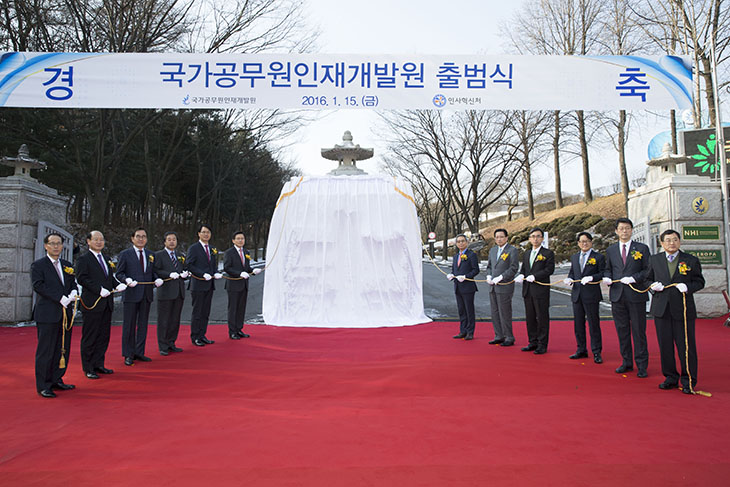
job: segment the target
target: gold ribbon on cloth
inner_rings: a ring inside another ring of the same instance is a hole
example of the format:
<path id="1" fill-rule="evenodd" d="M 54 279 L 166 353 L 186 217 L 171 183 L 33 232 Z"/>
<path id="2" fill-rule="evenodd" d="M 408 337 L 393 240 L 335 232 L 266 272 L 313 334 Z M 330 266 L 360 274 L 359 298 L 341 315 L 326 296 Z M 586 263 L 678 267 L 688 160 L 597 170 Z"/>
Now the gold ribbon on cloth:
<path id="1" fill-rule="evenodd" d="M 703 391 L 694 391 L 692 384 L 692 380 L 689 368 L 688 351 L 689 353 L 687 316 L 686 293 L 681 293 L 683 298 L 683 312 L 685 343 L 685 360 L 686 370 L 689 380 L 689 387 L 692 394 L 699 395 L 706 397 L 712 397 L 711 393 Z M 551 286 L 562 283 L 564 281 L 558 281 L 547 283 L 537 281 L 533 281 L 533 284 L 538 284 L 544 286 Z M 441 269 L 431 257 L 427 251 L 426 254 L 433 265 L 445 276 L 449 275 Z M 643 290 L 637 289 L 630 283 L 628 286 L 637 293 L 647 293 L 652 287 Z M 514 278 L 513 281 L 496 283 L 498 285 L 508 285 L 515 282 Z M 479 280 L 466 278 L 467 281 L 480 282 L 487 282 L 487 280 Z M 673 283 L 664 287 L 664 289 L 672 287 L 676 287 L 677 283 Z M 592 281 L 587 284 L 601 284 L 602 281 Z M 620 283 L 620 279 L 610 281 L 613 283 Z M 573 284 L 581 281 L 579 280 L 570 280 Z"/>
<path id="2" fill-rule="evenodd" d="M 414 205 L 415 207 L 415 202 L 414 198 L 400 189 L 397 185 L 397 181 L 395 176 L 393 177 L 394 181 L 394 187 L 395 191 L 407 199 L 411 201 Z"/>
<path id="3" fill-rule="evenodd" d="M 294 188 L 290 191 L 282 194 L 277 201 L 275 208 L 277 208 L 283 199 L 292 195 L 296 192 L 299 186 L 303 180 L 303 176 L 301 176 L 299 180 L 296 184 Z"/>

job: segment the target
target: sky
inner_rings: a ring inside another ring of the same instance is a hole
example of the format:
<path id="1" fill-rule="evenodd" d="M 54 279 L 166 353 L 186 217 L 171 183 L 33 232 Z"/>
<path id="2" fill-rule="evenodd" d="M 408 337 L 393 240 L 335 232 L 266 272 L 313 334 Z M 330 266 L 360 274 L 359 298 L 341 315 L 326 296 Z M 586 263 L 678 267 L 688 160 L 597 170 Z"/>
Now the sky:
<path id="1" fill-rule="evenodd" d="M 508 22 L 524 2 L 513 0 L 459 0 L 448 2 L 429 0 L 373 0 L 363 1 L 307 0 L 309 22 L 319 27 L 321 34 L 318 43 L 319 53 L 336 54 L 438 54 L 499 54 L 507 52 L 499 28 L 500 24 Z M 386 151 L 385 143 L 377 137 L 375 128 L 379 121 L 378 115 L 370 110 L 321 110 L 316 112 L 317 120 L 308 124 L 287 140 L 283 155 L 284 161 L 290 161 L 306 175 L 327 174 L 337 163 L 320 158 L 320 149 L 341 144 L 344 130 L 351 130 L 355 144 L 374 149 L 374 158 L 356 164 L 370 174 L 381 173 L 382 156 Z M 629 140 L 627 168 L 630 179 L 644 174 L 648 142 L 668 123 L 648 115 L 648 121 L 633 128 L 634 132 Z M 591 165 L 591 181 L 594 188 L 619 182 L 617 154 L 612 147 L 592 145 L 589 150 Z M 574 159 L 561 165 L 563 192 L 573 194 L 582 192 L 583 185 L 579 159 Z M 554 190 L 551 159 L 545 166 L 537 169 L 538 192 L 549 192 Z"/>

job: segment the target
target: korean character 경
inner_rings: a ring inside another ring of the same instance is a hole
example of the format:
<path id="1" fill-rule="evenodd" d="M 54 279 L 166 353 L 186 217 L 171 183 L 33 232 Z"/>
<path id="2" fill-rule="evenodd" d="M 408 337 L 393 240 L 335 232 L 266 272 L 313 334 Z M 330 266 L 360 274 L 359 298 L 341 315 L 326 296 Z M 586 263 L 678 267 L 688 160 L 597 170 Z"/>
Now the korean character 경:
<path id="1" fill-rule="evenodd" d="M 73 95 L 73 90 L 70 88 L 73 87 L 73 66 L 69 66 L 66 70 L 59 68 L 45 68 L 44 71 L 53 73 L 53 76 L 42 85 L 44 86 L 48 86 L 56 83 L 56 85 L 52 86 L 46 90 L 45 94 L 47 98 L 56 101 L 61 101 L 70 99 Z"/>

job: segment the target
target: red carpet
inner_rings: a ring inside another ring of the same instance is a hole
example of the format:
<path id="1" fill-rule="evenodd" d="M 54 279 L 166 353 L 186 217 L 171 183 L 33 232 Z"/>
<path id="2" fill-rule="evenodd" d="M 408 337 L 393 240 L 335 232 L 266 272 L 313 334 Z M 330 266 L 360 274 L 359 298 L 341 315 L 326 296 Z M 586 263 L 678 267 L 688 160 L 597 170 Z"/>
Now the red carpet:
<path id="1" fill-rule="evenodd" d="M 40 485 L 93 486 L 135 485 L 362 486 L 583 485 L 728 485 L 730 436 L 730 331 L 718 320 L 698 322 L 699 389 L 713 393 L 713 397 L 689 396 L 656 388 L 662 380 L 653 325 L 649 326 L 650 363 L 648 380 L 613 373 L 620 361 L 613 323 L 604 321 L 604 365 L 566 359 L 575 349 L 571 323 L 552 323 L 550 350 L 544 357 L 489 345 L 491 325 L 479 323 L 473 343 L 450 339 L 459 327 L 457 323 L 438 323 L 402 328 L 364 329 L 307 329 L 246 325 L 253 338 L 235 341 L 226 338 L 226 326 L 211 326 L 208 336 L 218 343 L 202 348 L 190 346 L 185 325 L 179 343 L 186 351 L 163 358 L 154 351 L 154 326 L 149 330 L 148 353 L 154 361 L 125 368 L 120 357 L 120 327 L 114 327 L 106 365 L 116 372 L 93 382 L 82 376 L 78 351 L 81 329 L 74 329 L 74 346 L 66 382 L 78 385 L 75 391 L 60 391 L 58 399 L 41 399 L 34 391 L 33 366 L 35 328 L 0 329 L 3 372 L 0 381 L 0 486 Z M 525 343 L 524 323 L 515 323 L 518 345 Z"/>

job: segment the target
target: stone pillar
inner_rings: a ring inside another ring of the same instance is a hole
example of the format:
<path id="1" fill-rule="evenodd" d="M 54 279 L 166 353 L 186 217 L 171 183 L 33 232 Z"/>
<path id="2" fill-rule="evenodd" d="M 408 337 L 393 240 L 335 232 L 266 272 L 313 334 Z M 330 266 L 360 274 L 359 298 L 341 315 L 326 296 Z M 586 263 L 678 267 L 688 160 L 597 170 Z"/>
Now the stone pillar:
<path id="1" fill-rule="evenodd" d="M 46 220 L 61 225 L 66 222 L 66 210 L 68 198 L 59 195 L 57 191 L 42 184 L 28 176 L 16 175 L 0 179 L 0 323 L 8 324 L 32 320 L 32 286 L 30 276 L 30 266 L 34 259 L 38 220 Z"/>

